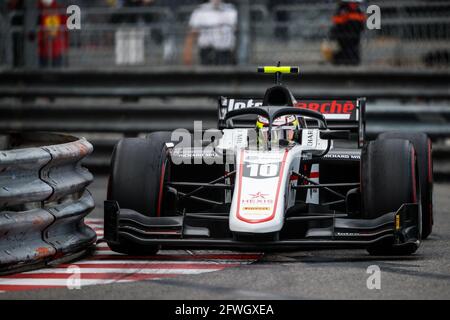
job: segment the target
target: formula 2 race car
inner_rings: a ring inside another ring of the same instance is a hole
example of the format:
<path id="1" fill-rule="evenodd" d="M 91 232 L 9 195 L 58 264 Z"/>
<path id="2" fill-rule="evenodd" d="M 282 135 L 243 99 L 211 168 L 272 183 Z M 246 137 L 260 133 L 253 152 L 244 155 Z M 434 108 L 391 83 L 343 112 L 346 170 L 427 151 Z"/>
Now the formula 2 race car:
<path id="1" fill-rule="evenodd" d="M 185 130 L 151 133 L 145 138 L 126 138 L 119 141 L 113 152 L 107 200 L 104 207 L 105 239 L 112 250 L 129 254 L 153 254 L 161 248 L 212 247 L 266 250 L 325 247 L 342 248 L 365 248 L 373 255 L 403 255 L 415 253 L 423 239 L 432 232 L 432 177 L 431 142 L 424 133 L 383 132 L 376 140 L 368 141 L 365 136 L 365 99 L 295 99 L 287 87 L 280 84 L 282 73 L 298 73 L 298 67 L 258 67 L 260 72 L 276 74 L 277 84 L 268 89 L 262 99 L 254 98 L 245 99 L 220 97 L 218 105 L 218 128 L 193 132 Z M 336 147 L 339 142 L 345 147 Z"/>

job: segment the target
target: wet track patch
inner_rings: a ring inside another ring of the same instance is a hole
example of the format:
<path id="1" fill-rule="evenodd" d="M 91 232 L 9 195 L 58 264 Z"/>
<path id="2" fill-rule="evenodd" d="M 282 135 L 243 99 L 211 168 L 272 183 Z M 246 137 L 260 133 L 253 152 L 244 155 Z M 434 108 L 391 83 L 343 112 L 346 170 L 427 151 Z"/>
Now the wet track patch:
<path id="1" fill-rule="evenodd" d="M 205 250 L 161 250 L 157 255 L 149 256 L 128 256 L 111 251 L 105 243 L 99 243 L 93 255 L 83 260 L 68 264 L 62 264 L 52 268 L 47 268 L 0 277 L 0 292 L 40 289 L 47 288 L 66 288 L 70 285 L 80 284 L 81 288 L 88 285 L 93 285 L 130 282 L 146 280 L 154 280 L 173 277 L 186 274 L 197 274 L 222 270 L 228 268 L 252 263 L 261 258 L 263 254 L 255 253 L 246 253 L 229 251 Z M 103 219 L 86 219 L 86 223 L 96 231 L 99 239 L 103 237 Z M 79 277 L 74 271 L 79 272 Z"/>

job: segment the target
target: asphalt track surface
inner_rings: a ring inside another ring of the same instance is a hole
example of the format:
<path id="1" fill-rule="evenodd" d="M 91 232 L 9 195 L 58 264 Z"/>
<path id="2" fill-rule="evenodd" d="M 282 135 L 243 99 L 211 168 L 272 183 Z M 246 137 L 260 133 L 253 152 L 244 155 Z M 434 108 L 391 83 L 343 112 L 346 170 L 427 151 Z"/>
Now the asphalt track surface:
<path id="1" fill-rule="evenodd" d="M 111 284 L 84 285 L 79 289 L 56 288 L 33 290 L 7 291 L 0 293 L 0 299 L 199 299 L 436 299 L 450 299 L 450 184 L 435 184 L 434 193 L 435 217 L 435 227 L 432 236 L 424 242 L 416 254 L 409 257 L 371 257 L 363 250 L 314 250 L 267 254 L 260 256 L 239 256 L 239 264 L 226 252 L 212 252 L 213 256 L 201 261 L 207 265 L 217 265 L 206 272 L 179 272 L 170 277 L 160 277 L 142 276 L 143 269 L 136 263 L 128 272 L 135 281 L 125 282 L 116 281 Z M 101 226 L 102 204 L 105 194 L 106 176 L 98 176 L 91 188 L 97 203 L 97 208 L 89 217 L 94 225 Z M 381 269 L 381 289 L 368 289 L 366 283 L 369 276 L 366 268 L 375 264 Z M 177 256 L 195 255 L 197 252 L 167 252 L 163 254 Z M 45 274 L 40 281 L 47 281 Z M 199 252 L 200 256 L 211 252 Z M 189 263 L 179 259 L 177 263 Z M 54 273 L 49 269 L 47 275 Z M 0 277 L 0 284 L 5 280 Z"/>

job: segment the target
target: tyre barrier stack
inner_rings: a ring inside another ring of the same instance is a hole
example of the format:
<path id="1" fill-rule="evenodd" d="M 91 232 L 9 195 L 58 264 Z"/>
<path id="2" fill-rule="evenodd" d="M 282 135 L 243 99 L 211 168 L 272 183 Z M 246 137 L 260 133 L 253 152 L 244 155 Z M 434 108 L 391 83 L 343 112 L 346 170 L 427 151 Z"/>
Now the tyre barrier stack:
<path id="1" fill-rule="evenodd" d="M 89 252 L 96 242 L 96 232 L 84 224 L 84 218 L 94 207 L 93 197 L 86 188 L 93 180 L 92 174 L 81 166 L 81 160 L 91 153 L 94 147 L 84 138 L 80 139 L 66 135 L 40 133 L 38 134 L 14 134 L 0 135 L 0 274 L 7 274 L 72 260 Z"/>

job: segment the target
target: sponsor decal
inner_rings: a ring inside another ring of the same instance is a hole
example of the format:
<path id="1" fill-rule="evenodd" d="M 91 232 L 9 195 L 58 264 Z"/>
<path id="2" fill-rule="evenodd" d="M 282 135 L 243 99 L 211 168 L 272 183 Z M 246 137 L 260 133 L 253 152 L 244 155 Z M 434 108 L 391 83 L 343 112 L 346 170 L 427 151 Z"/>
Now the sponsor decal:
<path id="1" fill-rule="evenodd" d="M 268 195 L 269 194 L 264 194 L 260 192 L 255 193 L 257 194 L 251 194 L 249 195 L 253 198 L 251 199 L 260 198 L 265 199 Z"/>
<path id="2" fill-rule="evenodd" d="M 335 235 L 338 236 L 346 237 L 349 236 L 360 236 L 360 233 L 354 232 L 336 232 Z"/>
<path id="3" fill-rule="evenodd" d="M 345 101 L 331 100 L 333 101 L 301 101 L 296 103 L 295 107 L 307 109 L 319 112 L 325 115 L 325 117 L 328 119 L 356 120 L 356 104 L 352 101 L 349 100 Z"/>
<path id="4" fill-rule="evenodd" d="M 262 106 L 262 101 L 260 100 L 255 101 L 252 99 L 234 99 L 232 98 L 228 100 L 227 108 L 228 110 L 229 111 L 241 109 Z"/>
<path id="5" fill-rule="evenodd" d="M 187 158 L 199 158 L 214 157 L 218 156 L 218 154 L 214 152 L 210 153 L 206 152 L 193 152 L 188 149 L 184 149 L 186 150 L 175 150 L 172 154 L 172 156 L 176 157 Z"/>
<path id="6" fill-rule="evenodd" d="M 358 154 L 334 154 L 330 153 L 326 155 L 325 154 L 324 158 L 334 159 L 347 160 L 360 160 L 360 155 Z"/>
<path id="7" fill-rule="evenodd" d="M 254 219 L 258 214 L 266 214 L 273 209 L 274 201 L 273 197 L 268 194 L 264 194 L 260 192 L 253 194 L 248 194 L 247 197 L 241 200 L 240 205 L 242 206 L 241 209 L 246 215 L 251 214 Z"/>
<path id="8" fill-rule="evenodd" d="M 304 130 L 303 138 L 306 143 L 306 146 L 309 147 L 314 147 L 316 146 L 317 138 L 317 131 L 315 130 L 310 130 L 306 129 L 308 130 Z"/>
<path id="9" fill-rule="evenodd" d="M 326 114 L 332 113 L 345 114 L 351 114 L 356 108 L 355 104 L 351 101 L 341 101 L 333 100 L 325 102 L 324 101 L 310 102 L 303 102 L 301 101 L 296 103 L 295 107 L 308 109 L 320 112 Z"/>
<path id="10" fill-rule="evenodd" d="M 294 106 L 298 108 L 303 108 L 319 112 L 325 115 L 325 119 L 338 120 L 357 120 L 357 110 L 356 101 L 348 100 L 310 100 L 308 101 L 298 101 Z M 223 100 L 222 106 L 227 108 L 228 111 L 262 106 L 262 100 L 258 99 L 237 99 L 232 98 Z"/>
<path id="11" fill-rule="evenodd" d="M 271 209 L 271 207 L 243 207 L 243 210 L 256 211 L 270 211 Z"/>
<path id="12" fill-rule="evenodd" d="M 270 205 L 274 203 L 274 200 L 272 199 L 255 199 L 252 195 L 252 198 L 248 198 L 244 199 L 241 200 L 241 204 L 255 204 Z"/>
<path id="13" fill-rule="evenodd" d="M 223 129 L 223 135 L 221 139 L 218 139 L 219 143 L 217 146 L 218 149 L 229 149 L 240 148 L 238 147 L 244 148 L 248 146 L 248 141 L 254 138 L 250 137 L 247 129 L 239 129 Z M 255 135 L 256 137 L 256 132 Z"/>

